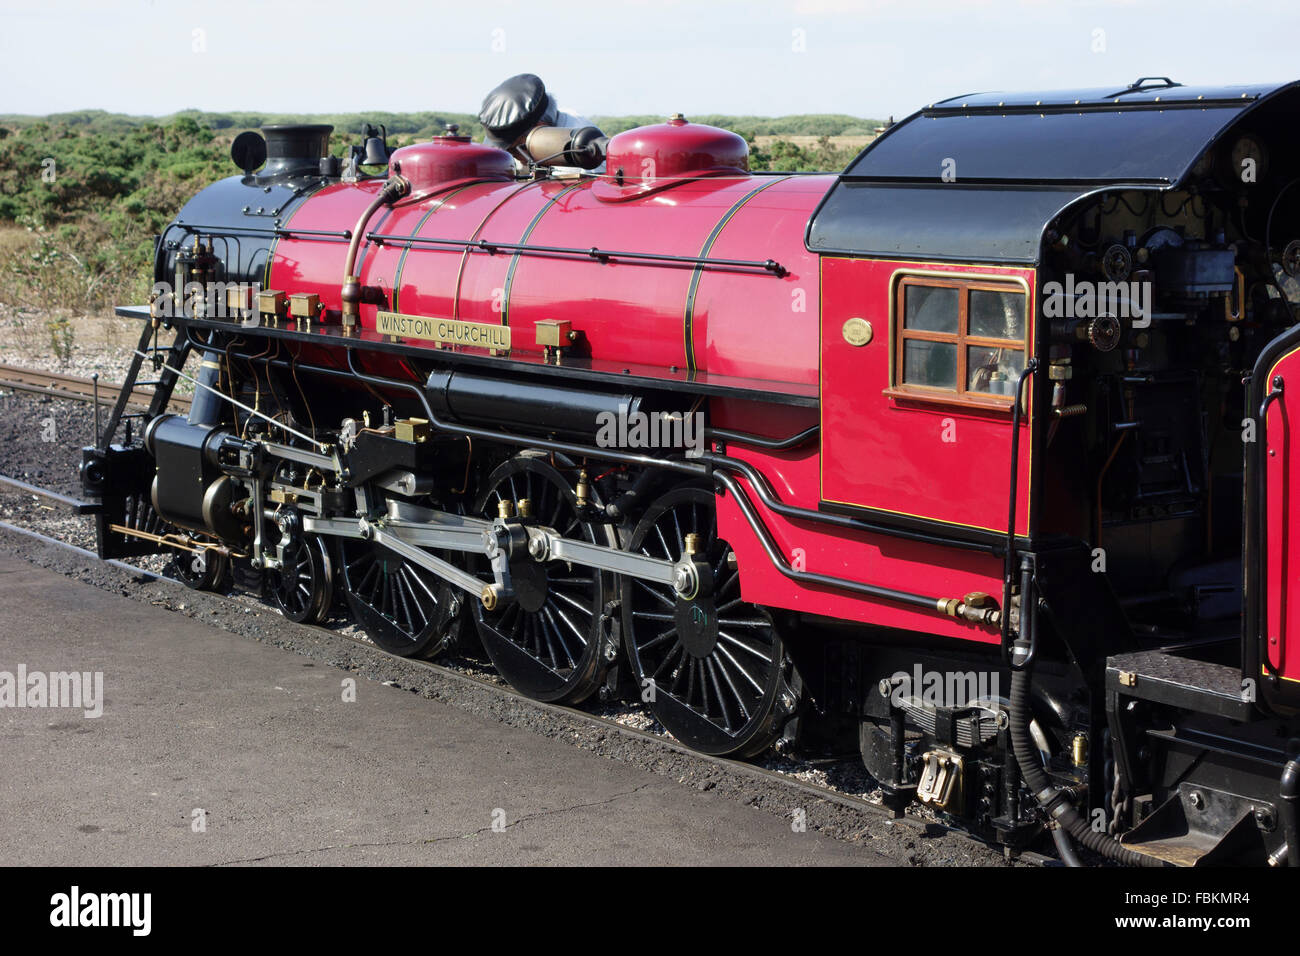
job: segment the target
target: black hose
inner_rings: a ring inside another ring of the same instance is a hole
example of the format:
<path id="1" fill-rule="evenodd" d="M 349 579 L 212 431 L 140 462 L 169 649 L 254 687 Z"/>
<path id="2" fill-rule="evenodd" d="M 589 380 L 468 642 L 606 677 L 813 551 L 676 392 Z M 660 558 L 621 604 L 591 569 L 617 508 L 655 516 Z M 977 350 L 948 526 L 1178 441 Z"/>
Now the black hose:
<path id="1" fill-rule="evenodd" d="M 1060 827 L 1051 827 L 1051 835 L 1059 856 L 1065 865 L 1072 868 L 1079 868 L 1083 866 L 1077 855 L 1066 831 Z"/>
<path id="2" fill-rule="evenodd" d="M 1286 864 L 1291 867 L 1300 867 L 1300 834 L 1298 828 L 1300 809 L 1297 805 L 1300 800 L 1300 758 L 1291 758 L 1284 767 L 1279 786 L 1279 803 L 1286 846 Z"/>
<path id="3" fill-rule="evenodd" d="M 1028 667 L 1012 671 L 1010 698 L 1011 733 L 1013 750 L 1025 782 L 1039 803 L 1054 821 L 1079 843 L 1090 850 L 1125 865 L 1143 867 L 1164 867 L 1163 861 L 1135 852 L 1107 834 L 1094 831 L 1064 792 L 1053 785 L 1042 766 L 1040 755 L 1030 736 L 1029 726 L 1032 716 L 1029 700 L 1030 675 Z M 1016 650 L 1028 654 L 1031 650 L 1022 641 L 1016 641 Z M 1022 624 L 1027 612 L 1022 611 Z"/>

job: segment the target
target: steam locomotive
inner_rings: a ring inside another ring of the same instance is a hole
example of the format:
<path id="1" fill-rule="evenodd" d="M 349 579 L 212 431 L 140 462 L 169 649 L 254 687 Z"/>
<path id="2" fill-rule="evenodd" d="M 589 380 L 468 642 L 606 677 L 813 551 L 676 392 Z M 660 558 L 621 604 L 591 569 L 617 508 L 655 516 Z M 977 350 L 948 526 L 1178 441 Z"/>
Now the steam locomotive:
<path id="1" fill-rule="evenodd" d="M 103 558 L 174 552 L 176 572 L 195 588 L 225 588 L 235 572 L 256 578 L 291 621 L 318 621 L 340 606 L 385 651 L 428 658 L 475 641 L 512 686 L 538 700 L 640 699 L 678 741 L 714 756 L 853 746 L 896 810 L 915 800 L 1012 849 L 1052 840 L 1070 863 L 1089 853 L 1132 865 L 1299 864 L 1300 690 L 1300 536 L 1291 507 L 1300 479 L 1289 409 L 1300 377 L 1300 84 L 1202 88 L 1146 77 L 1129 86 L 1054 93 L 969 95 L 936 103 L 889 127 L 838 175 L 752 172 L 744 138 L 681 117 L 617 134 L 548 124 L 530 89 L 482 145 L 456 132 L 392 151 L 377 128 L 342 159 L 329 155 L 330 126 L 281 126 L 239 136 L 231 152 L 242 172 L 198 192 L 157 238 L 151 302 L 117 310 L 143 326 L 129 381 L 156 386 L 152 409 L 135 416 L 120 399 L 81 466 Z M 195 387 L 189 418 L 166 414 L 166 399 L 181 380 Z"/>

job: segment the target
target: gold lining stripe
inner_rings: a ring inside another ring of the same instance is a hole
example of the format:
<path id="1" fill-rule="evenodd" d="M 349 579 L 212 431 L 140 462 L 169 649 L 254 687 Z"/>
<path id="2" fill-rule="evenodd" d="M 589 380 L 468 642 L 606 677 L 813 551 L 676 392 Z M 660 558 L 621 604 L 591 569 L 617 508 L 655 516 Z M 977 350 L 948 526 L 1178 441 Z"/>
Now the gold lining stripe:
<path id="1" fill-rule="evenodd" d="M 585 185 L 585 181 L 581 180 L 560 190 L 546 201 L 530 221 L 519 241 L 519 246 L 526 246 L 531 235 L 540 224 L 547 211 L 561 199 Z M 503 285 L 503 298 L 501 312 L 503 326 L 509 326 L 509 311 L 510 299 L 517 267 L 524 250 L 516 249 L 512 254 Z"/>
<path id="2" fill-rule="evenodd" d="M 693 337 L 695 303 L 699 285 L 704 271 L 704 263 L 696 263 L 688 287 L 683 322 L 683 334 L 685 361 L 688 373 L 694 373 L 697 369 Z M 705 241 L 699 254 L 700 258 L 706 258 L 725 227 L 738 212 L 754 197 L 768 188 L 791 178 L 787 176 L 774 178 L 749 192 L 736 201 L 717 223 Z"/>
<path id="3" fill-rule="evenodd" d="M 477 181 L 456 188 L 445 195 L 437 198 L 420 219 L 410 235 L 412 239 L 417 238 L 430 218 L 461 192 L 481 184 Z M 392 310 L 396 312 L 399 308 L 400 284 L 407 258 L 415 243 L 407 242 L 402 250 L 394 275 L 392 286 Z"/>

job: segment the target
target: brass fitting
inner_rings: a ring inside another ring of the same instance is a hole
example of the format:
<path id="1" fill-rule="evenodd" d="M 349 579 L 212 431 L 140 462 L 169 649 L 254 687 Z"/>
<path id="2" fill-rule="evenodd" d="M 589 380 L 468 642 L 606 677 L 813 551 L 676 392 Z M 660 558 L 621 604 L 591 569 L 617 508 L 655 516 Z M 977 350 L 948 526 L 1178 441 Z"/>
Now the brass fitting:
<path id="1" fill-rule="evenodd" d="M 1075 767 L 1083 767 L 1087 765 L 1088 757 L 1088 737 L 1086 733 L 1079 732 L 1075 735 L 1072 741 L 1072 760 Z"/>
<path id="2" fill-rule="evenodd" d="M 585 508 L 589 505 L 590 487 L 589 478 L 586 470 L 581 470 L 575 490 L 576 500 L 576 504 L 579 509 Z"/>
<path id="3" fill-rule="evenodd" d="M 970 592 L 962 598 L 941 598 L 936 600 L 936 608 L 939 612 L 948 616 L 987 626 L 998 626 L 1001 622 L 1001 612 L 990 595 L 984 592 Z"/>
<path id="4" fill-rule="evenodd" d="M 361 293 L 361 289 L 359 277 L 355 275 L 347 275 L 341 290 L 342 310 L 341 308 L 342 322 L 343 327 L 355 327 L 359 320 L 359 308 Z"/>
<path id="5" fill-rule="evenodd" d="M 407 418 L 397 419 L 394 424 L 394 436 L 397 440 L 415 443 L 424 443 L 429 437 L 429 422 L 423 418 Z"/>
<path id="6" fill-rule="evenodd" d="M 1087 404 L 1078 403 L 1059 407 L 1053 409 L 1053 416 L 1059 419 L 1062 418 L 1074 417 L 1086 414 L 1088 410 Z"/>

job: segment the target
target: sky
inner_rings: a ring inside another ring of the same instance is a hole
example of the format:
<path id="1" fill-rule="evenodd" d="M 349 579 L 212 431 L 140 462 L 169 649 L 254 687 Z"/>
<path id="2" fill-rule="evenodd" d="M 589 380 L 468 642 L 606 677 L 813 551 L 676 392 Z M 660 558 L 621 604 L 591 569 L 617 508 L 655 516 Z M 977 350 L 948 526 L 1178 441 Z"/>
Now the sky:
<path id="1" fill-rule="evenodd" d="M 1189 84 L 1270 82 L 1300 78 L 1300 4 L 1294 0 L 748 0 L 458 0 L 454 2 L 258 0 L 0 0 L 0 113 L 36 114 L 81 109 L 159 115 L 182 109 L 315 113 L 434 110 L 475 113 L 486 91 L 519 71 L 538 73 L 566 110 L 589 115 L 703 113 L 770 115 L 834 112 L 872 118 L 899 117 L 938 99 L 970 92 L 1126 85 L 1141 75 L 1165 75 Z"/>

